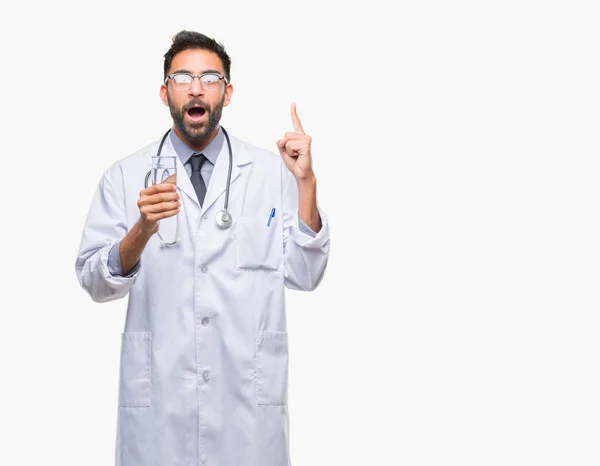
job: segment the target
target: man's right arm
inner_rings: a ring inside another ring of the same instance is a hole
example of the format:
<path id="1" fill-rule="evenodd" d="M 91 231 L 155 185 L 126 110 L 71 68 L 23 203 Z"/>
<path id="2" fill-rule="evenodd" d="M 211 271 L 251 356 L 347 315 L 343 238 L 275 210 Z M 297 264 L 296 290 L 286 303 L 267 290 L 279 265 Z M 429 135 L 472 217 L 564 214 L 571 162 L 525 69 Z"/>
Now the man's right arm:
<path id="1" fill-rule="evenodd" d="M 124 297 L 135 282 L 140 272 L 127 276 L 113 275 L 109 269 L 109 253 L 115 244 L 123 239 L 128 232 L 123 194 L 114 187 L 121 184 L 117 182 L 111 182 L 109 170 L 100 181 L 93 197 L 84 226 L 75 266 L 79 283 L 95 302 L 107 302 Z M 117 173 L 116 169 L 113 173 Z"/>
<path id="2" fill-rule="evenodd" d="M 179 196 L 173 183 L 164 183 L 151 186 L 141 191 L 138 203 L 140 218 L 131 229 L 127 230 L 124 199 L 105 174 L 98 186 L 88 213 L 76 262 L 76 271 L 80 284 L 96 302 L 106 302 L 124 297 L 136 281 L 141 265 L 141 255 L 151 236 L 158 231 L 160 219 L 176 215 L 179 211 Z M 120 273 L 114 259 L 117 251 L 121 268 Z M 112 255 L 111 268 L 108 260 Z"/>

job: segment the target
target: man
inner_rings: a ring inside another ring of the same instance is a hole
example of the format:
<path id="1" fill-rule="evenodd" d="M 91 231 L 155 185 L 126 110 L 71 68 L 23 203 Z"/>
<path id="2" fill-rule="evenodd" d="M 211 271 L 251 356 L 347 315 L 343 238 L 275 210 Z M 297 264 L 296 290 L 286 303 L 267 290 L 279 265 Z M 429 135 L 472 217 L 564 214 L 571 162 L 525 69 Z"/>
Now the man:
<path id="1" fill-rule="evenodd" d="M 116 463 L 121 466 L 184 466 L 199 465 L 230 466 L 289 466 L 289 422 L 287 408 L 288 354 L 284 289 L 313 290 L 323 278 L 329 252 L 328 219 L 316 202 L 316 179 L 311 166 L 311 138 L 305 134 L 293 104 L 291 108 L 293 130 L 277 141 L 279 155 L 257 148 L 230 135 L 232 162 L 228 211 L 234 220 L 230 228 L 219 226 L 215 220 L 225 203 L 229 165 L 228 137 L 219 123 L 223 106 L 229 105 L 234 90 L 230 80 L 230 60 L 222 45 L 200 33 L 185 31 L 178 33 L 165 57 L 161 99 L 169 107 L 174 124 L 163 145 L 161 156 L 176 156 L 177 170 L 176 184 L 164 182 L 145 188 L 144 180 L 152 156 L 157 155 L 158 141 L 113 164 L 102 176 L 88 212 L 75 269 L 81 285 L 97 303 L 129 296 L 121 353 Z M 157 234 L 161 219 L 178 217 L 180 242 L 169 247 L 162 244 Z"/>

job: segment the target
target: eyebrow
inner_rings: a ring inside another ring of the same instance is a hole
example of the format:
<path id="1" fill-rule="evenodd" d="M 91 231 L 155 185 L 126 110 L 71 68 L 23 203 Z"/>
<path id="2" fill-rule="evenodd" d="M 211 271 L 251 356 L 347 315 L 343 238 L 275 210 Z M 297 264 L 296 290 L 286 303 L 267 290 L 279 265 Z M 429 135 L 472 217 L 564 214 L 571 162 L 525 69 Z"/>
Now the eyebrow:
<path id="1" fill-rule="evenodd" d="M 224 73 L 214 69 L 208 69 L 200 72 L 199 74 L 212 73 L 217 73 L 221 75 Z M 192 71 L 184 69 L 178 69 L 180 70 L 176 70 L 172 73 L 171 74 L 181 73 L 185 73 L 194 74 Z"/>

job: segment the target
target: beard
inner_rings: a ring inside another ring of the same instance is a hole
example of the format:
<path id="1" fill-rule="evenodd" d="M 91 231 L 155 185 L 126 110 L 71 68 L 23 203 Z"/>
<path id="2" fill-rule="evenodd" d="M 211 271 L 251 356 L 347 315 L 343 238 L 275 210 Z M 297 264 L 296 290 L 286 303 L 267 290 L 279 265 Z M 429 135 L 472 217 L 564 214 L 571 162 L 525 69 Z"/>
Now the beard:
<path id="1" fill-rule="evenodd" d="M 225 93 L 223 93 L 223 97 L 219 103 L 213 109 L 207 104 L 198 99 L 194 99 L 186 103 L 180 110 L 176 108 L 172 102 L 167 92 L 167 98 L 171 115 L 173 119 L 175 127 L 181 132 L 187 140 L 196 142 L 206 139 L 215 129 L 218 125 L 221 118 L 224 104 Z M 191 123 L 185 121 L 185 116 L 190 107 L 201 105 L 208 115 L 208 119 L 200 123 Z"/>

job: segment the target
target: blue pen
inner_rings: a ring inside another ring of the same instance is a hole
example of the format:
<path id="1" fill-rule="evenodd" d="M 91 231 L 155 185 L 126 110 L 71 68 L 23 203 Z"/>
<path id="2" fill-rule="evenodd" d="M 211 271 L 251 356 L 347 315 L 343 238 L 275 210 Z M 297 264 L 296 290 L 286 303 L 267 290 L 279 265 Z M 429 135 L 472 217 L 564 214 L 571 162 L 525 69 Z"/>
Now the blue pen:
<path id="1" fill-rule="evenodd" d="M 270 226 L 271 220 L 274 218 L 275 214 L 275 208 L 272 208 L 271 213 L 268 220 L 267 226 Z"/>

